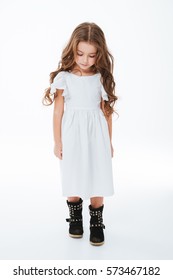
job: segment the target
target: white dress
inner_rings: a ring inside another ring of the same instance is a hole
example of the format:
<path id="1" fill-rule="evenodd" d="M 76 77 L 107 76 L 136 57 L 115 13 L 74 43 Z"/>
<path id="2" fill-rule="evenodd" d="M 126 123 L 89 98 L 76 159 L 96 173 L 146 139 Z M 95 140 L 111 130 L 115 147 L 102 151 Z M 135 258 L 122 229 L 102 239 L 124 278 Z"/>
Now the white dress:
<path id="1" fill-rule="evenodd" d="M 113 181 L 112 164 L 111 149 L 108 125 L 104 115 L 100 108 L 101 96 L 104 100 L 108 100 L 108 96 L 104 89 L 100 80 L 101 76 L 99 73 L 91 76 L 78 76 L 68 72 L 63 71 L 58 73 L 51 85 L 51 94 L 55 93 L 57 89 L 64 89 L 63 94 L 65 101 L 65 108 L 62 120 L 61 132 L 62 142 L 62 156 L 63 158 L 60 163 L 62 190 L 62 195 L 67 197 L 74 196 L 78 196 L 84 199 L 87 199 L 92 197 L 109 196 L 113 195 L 114 191 Z"/>

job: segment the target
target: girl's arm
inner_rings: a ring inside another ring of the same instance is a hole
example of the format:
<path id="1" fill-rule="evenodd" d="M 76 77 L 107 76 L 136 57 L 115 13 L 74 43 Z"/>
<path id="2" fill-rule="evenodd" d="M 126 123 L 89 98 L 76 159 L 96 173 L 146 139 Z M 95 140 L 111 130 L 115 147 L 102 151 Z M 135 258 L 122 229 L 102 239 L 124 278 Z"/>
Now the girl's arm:
<path id="1" fill-rule="evenodd" d="M 64 111 L 64 98 L 62 95 L 63 90 L 57 90 L 56 93 L 57 96 L 54 101 L 53 121 L 53 127 L 54 145 L 54 152 L 55 156 L 56 156 L 60 159 L 62 159 L 62 145 L 61 132 L 61 128 L 62 118 Z"/>
<path id="2" fill-rule="evenodd" d="M 110 115 L 107 119 L 108 127 L 110 139 L 110 142 L 112 142 L 112 115 Z"/>
<path id="3" fill-rule="evenodd" d="M 111 154 L 113 158 L 114 152 L 114 151 L 112 143 L 112 113 L 109 117 L 105 117 L 108 125 L 109 134 L 111 147 Z M 100 106 L 105 116 L 104 105 L 104 101 L 103 98 L 100 104 Z"/>

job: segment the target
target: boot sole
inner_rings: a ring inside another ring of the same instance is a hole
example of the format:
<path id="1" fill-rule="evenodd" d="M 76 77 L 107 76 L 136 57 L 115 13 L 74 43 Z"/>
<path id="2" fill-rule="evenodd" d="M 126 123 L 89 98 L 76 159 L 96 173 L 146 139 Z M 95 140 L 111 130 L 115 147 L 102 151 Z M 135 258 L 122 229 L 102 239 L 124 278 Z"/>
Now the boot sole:
<path id="1" fill-rule="evenodd" d="M 90 241 L 90 244 L 94 246 L 100 246 L 104 244 L 104 241 L 99 243 L 95 243 Z"/>
<path id="2" fill-rule="evenodd" d="M 75 238 L 82 238 L 84 236 L 82 235 L 77 235 L 69 234 L 70 237 Z"/>

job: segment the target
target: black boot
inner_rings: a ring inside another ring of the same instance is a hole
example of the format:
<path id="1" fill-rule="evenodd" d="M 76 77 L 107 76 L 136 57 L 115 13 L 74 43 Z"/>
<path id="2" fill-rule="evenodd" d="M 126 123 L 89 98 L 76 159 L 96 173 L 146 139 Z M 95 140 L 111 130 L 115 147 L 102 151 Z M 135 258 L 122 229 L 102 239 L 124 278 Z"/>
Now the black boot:
<path id="1" fill-rule="evenodd" d="M 91 219 L 90 217 L 90 244 L 98 246 L 103 245 L 104 241 L 104 235 L 103 230 L 105 227 L 103 223 L 102 213 L 103 211 L 103 206 L 102 206 L 98 208 L 94 208 L 90 205 L 89 207 Z"/>
<path id="2" fill-rule="evenodd" d="M 83 229 L 82 212 L 82 205 L 83 201 L 80 197 L 80 200 L 77 202 L 69 202 L 67 199 L 67 204 L 69 208 L 69 212 L 70 218 L 66 219 L 67 222 L 69 222 L 69 235 L 74 238 L 81 238 L 83 235 Z"/>

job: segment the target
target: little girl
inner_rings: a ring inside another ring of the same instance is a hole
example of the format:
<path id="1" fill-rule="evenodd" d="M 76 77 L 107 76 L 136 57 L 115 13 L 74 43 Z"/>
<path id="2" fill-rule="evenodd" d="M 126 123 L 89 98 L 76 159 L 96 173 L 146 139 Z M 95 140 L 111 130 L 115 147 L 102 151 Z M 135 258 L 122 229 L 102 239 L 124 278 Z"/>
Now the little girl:
<path id="1" fill-rule="evenodd" d="M 45 92 L 43 99 L 43 105 L 49 105 L 54 102 L 53 122 L 54 136 L 54 155 L 60 159 L 61 180 L 62 184 L 63 196 L 67 196 L 67 204 L 69 208 L 69 214 L 70 218 L 66 219 L 69 224 L 69 236 L 77 238 L 82 237 L 83 233 L 82 204 L 84 199 L 90 199 L 89 211 L 90 213 L 90 243 L 93 245 L 102 245 L 104 242 L 104 236 L 103 229 L 105 228 L 102 217 L 104 196 L 110 196 L 114 194 L 113 181 L 112 166 L 113 148 L 111 140 L 112 136 L 112 115 L 115 111 L 113 107 L 117 98 L 115 94 L 115 84 L 113 76 L 113 57 L 108 50 L 104 34 L 100 27 L 93 23 L 86 22 L 77 26 L 73 32 L 69 41 L 62 53 L 61 61 L 56 71 L 50 73 L 50 86 Z"/>

